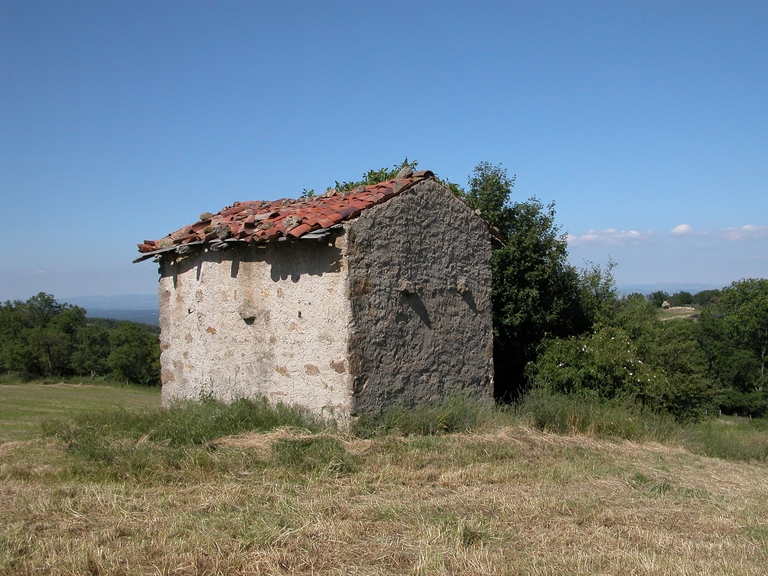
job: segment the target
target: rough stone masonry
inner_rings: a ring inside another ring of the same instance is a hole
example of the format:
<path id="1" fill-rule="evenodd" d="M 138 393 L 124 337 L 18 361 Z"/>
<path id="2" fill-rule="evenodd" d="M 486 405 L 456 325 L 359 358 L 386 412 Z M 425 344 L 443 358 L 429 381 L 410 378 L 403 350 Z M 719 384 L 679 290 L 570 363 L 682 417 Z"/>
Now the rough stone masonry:
<path id="1" fill-rule="evenodd" d="M 234 243 L 226 251 L 202 246 L 194 250 L 160 252 L 160 302 L 162 393 L 163 403 L 208 396 L 225 401 L 258 396 L 300 406 L 342 420 L 365 411 L 377 411 L 396 403 L 410 404 L 438 399 L 457 392 L 492 399 L 493 385 L 491 300 L 491 237 L 487 223 L 433 177 L 424 177 L 382 202 L 356 211 L 316 239 Z M 301 208 L 310 215 L 312 202 Z M 399 181 L 389 181 L 391 193 Z"/>

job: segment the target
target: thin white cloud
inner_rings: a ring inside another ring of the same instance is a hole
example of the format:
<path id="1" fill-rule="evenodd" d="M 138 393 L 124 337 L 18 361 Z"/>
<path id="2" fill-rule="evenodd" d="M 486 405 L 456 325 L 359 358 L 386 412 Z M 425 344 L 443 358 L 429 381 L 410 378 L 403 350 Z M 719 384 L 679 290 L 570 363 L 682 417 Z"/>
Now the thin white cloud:
<path id="1" fill-rule="evenodd" d="M 641 241 L 647 240 L 654 235 L 654 231 L 641 232 L 634 230 L 628 230 L 607 229 L 602 231 L 590 230 L 585 235 L 578 236 L 567 234 L 567 240 L 569 245 L 605 244 L 605 245 L 618 246 L 628 244 L 634 244 Z"/>
<path id="2" fill-rule="evenodd" d="M 728 228 L 720 230 L 715 233 L 716 236 L 727 240 L 734 241 L 748 239 L 755 239 L 768 237 L 768 227 L 762 226 L 745 225 L 739 228 Z"/>
<path id="3" fill-rule="evenodd" d="M 768 226 L 760 226 L 748 225 L 717 230 L 713 232 L 707 231 L 700 231 L 694 230 L 689 224 L 680 224 L 671 230 L 670 234 L 674 236 L 687 236 L 710 237 L 722 239 L 730 241 L 749 240 L 753 239 L 768 238 Z"/>

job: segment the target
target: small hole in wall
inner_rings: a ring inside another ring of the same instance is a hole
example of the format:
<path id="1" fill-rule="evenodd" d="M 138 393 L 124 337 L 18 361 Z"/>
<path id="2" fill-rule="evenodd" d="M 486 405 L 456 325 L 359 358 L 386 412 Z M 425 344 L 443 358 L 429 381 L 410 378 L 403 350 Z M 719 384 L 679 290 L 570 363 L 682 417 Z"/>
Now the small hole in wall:
<path id="1" fill-rule="evenodd" d="M 301 311 L 298 311 L 298 318 L 301 318 L 302 316 L 302 315 Z"/>

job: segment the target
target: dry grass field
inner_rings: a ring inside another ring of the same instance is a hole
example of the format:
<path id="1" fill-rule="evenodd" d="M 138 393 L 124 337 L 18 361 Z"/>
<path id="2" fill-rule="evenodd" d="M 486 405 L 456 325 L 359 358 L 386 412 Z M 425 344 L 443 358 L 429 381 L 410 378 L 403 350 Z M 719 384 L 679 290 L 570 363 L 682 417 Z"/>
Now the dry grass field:
<path id="1" fill-rule="evenodd" d="M 119 449 L 99 462 L 83 460 L 52 436 L 6 442 L 0 446 L 0 574 L 541 574 L 765 574 L 768 558 L 768 466 L 762 463 L 733 462 L 701 456 L 674 445 L 597 439 L 587 435 L 556 435 L 534 430 L 521 421 L 486 425 L 479 432 L 407 437 L 390 434 L 363 439 L 330 431 L 310 432 L 292 428 L 229 436 L 177 450 L 173 460 L 161 457 L 169 441 L 156 443 L 157 456 L 138 467 L 120 468 L 114 454 L 137 453 L 154 442 L 147 436 L 117 441 Z"/>

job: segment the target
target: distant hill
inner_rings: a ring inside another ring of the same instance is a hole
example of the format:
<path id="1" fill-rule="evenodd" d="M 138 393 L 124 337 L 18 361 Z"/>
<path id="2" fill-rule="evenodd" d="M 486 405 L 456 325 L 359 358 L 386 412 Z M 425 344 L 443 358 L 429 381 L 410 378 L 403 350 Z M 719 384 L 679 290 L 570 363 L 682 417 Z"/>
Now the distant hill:
<path id="1" fill-rule="evenodd" d="M 79 306 L 85 309 L 88 317 L 106 318 L 124 320 L 159 326 L 159 307 L 157 295 L 133 294 L 130 295 L 106 296 L 76 296 L 58 299 L 59 301 Z"/>
<path id="2" fill-rule="evenodd" d="M 671 282 L 663 283 L 652 284 L 639 284 L 623 285 L 617 286 L 619 293 L 624 295 L 634 293 L 639 293 L 647 295 L 657 291 L 663 291 L 672 294 L 684 291 L 695 294 L 704 290 L 720 289 L 724 287 L 723 285 L 706 284 L 696 283 L 677 283 Z"/>

